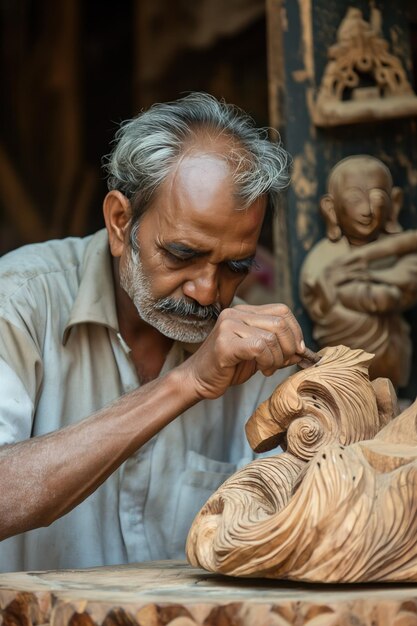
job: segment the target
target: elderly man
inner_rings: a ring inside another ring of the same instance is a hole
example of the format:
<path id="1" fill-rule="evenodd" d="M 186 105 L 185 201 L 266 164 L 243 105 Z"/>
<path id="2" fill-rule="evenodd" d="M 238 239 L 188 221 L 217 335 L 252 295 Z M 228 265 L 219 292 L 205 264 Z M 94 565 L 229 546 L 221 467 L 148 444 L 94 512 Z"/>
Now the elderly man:
<path id="1" fill-rule="evenodd" d="M 229 474 L 252 458 L 244 435 L 243 422 L 285 375 L 275 371 L 299 361 L 305 346 L 298 323 L 285 305 L 250 306 L 232 303 L 236 289 L 251 267 L 264 214 L 287 182 L 285 150 L 269 141 L 243 114 L 205 94 L 192 94 L 176 102 L 157 105 L 121 126 L 107 164 L 109 191 L 103 203 L 106 229 L 84 239 L 69 239 L 28 246 L 4 256 L 0 265 L 0 386 L 1 488 L 0 561 L 1 570 L 78 567 L 182 556 L 188 527 L 201 505 Z"/>

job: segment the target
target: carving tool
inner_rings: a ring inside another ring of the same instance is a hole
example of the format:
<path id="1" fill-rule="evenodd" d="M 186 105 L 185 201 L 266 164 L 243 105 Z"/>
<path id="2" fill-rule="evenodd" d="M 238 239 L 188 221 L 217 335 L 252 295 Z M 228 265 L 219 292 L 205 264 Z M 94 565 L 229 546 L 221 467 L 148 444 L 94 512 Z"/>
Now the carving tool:
<path id="1" fill-rule="evenodd" d="M 316 364 L 320 361 L 321 357 L 317 353 L 306 347 L 302 355 L 302 360 L 297 363 L 297 365 L 303 369 L 310 367 Z"/>

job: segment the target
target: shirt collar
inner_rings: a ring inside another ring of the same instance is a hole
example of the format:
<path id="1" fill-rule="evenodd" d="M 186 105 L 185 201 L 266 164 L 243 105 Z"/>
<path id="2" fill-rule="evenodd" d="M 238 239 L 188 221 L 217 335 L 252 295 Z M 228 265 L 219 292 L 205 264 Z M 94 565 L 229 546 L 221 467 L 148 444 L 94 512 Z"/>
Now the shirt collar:
<path id="1" fill-rule="evenodd" d="M 67 323 L 65 327 L 62 340 L 64 345 L 67 341 L 71 330 L 75 325 L 86 323 L 94 323 L 106 326 L 118 333 L 119 329 L 116 308 L 111 256 L 109 248 L 107 229 L 103 229 L 93 235 L 87 246 L 80 268 L 81 278 L 77 295 L 75 300 Z"/>

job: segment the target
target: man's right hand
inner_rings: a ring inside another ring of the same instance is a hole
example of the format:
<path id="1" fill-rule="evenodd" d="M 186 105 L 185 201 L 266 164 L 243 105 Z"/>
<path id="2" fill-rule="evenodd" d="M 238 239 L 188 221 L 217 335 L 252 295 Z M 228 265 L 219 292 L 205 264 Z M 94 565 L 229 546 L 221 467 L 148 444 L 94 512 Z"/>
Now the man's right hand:
<path id="1" fill-rule="evenodd" d="M 130 456 L 164 427 L 201 399 L 220 397 L 230 385 L 243 383 L 258 370 L 269 376 L 278 368 L 300 361 L 304 349 L 300 327 L 287 307 L 283 305 L 241 306 L 223 311 L 210 335 L 197 351 L 182 364 L 156 379 L 122 396 L 112 404 L 62 429 L 28 440 L 0 448 L 0 474 L 6 488 L 0 491 L 0 507 L 3 513 L 0 517 L 0 540 L 36 527 L 46 526 L 78 505 Z M 73 462 L 73 450 L 77 450 L 77 464 Z M 9 506 L 12 501 L 18 502 L 18 506 Z"/>
<path id="2" fill-rule="evenodd" d="M 240 305 L 222 311 L 211 333 L 201 346 L 181 367 L 187 378 L 187 388 L 190 384 L 198 399 L 213 399 L 222 395 L 229 386 L 244 383 L 257 371 L 261 371 L 265 376 L 270 376 L 278 369 L 300 362 L 305 347 L 301 328 L 289 308 L 282 304 L 268 304 L 263 306 Z"/>

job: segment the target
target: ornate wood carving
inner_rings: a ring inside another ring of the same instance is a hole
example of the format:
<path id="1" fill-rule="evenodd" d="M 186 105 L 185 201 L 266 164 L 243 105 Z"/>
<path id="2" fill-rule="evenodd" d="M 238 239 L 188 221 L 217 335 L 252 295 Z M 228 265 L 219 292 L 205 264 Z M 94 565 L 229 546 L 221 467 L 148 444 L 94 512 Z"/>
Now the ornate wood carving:
<path id="1" fill-rule="evenodd" d="M 262 626 L 414 626 L 417 622 L 417 587 L 364 586 L 353 588 L 320 587 L 274 581 L 246 581 L 225 579 L 185 565 L 179 562 L 159 562 L 127 566 L 74 571 L 22 573 L 0 575 L 0 612 L 3 626 Z"/>
<path id="2" fill-rule="evenodd" d="M 313 122 L 319 126 L 331 126 L 413 115 L 417 115 L 417 99 L 408 80 L 400 60 L 388 51 L 388 42 L 380 35 L 380 13 L 374 8 L 371 23 L 365 21 L 360 10 L 350 6 L 337 32 L 337 43 L 329 48 L 328 55 L 330 59 L 325 69 L 315 105 L 313 109 Z"/>
<path id="3" fill-rule="evenodd" d="M 396 395 L 388 380 L 380 381 L 374 385 L 369 381 L 368 368 L 373 356 L 361 350 L 351 350 L 343 346 L 321 350 L 319 363 L 292 376 L 279 385 L 270 398 L 260 405 L 248 421 L 246 427 L 247 438 L 252 448 L 257 452 L 263 452 L 279 445 L 298 458 L 308 462 L 323 446 L 333 443 L 349 444 L 360 440 L 373 438 L 380 429 L 397 412 Z M 366 406 L 366 413 L 361 409 Z"/>
<path id="4" fill-rule="evenodd" d="M 210 571 L 237 576 L 251 576 L 321 582 L 417 581 L 417 402 L 398 417 L 393 387 L 386 379 L 370 382 L 366 371 L 372 355 L 341 346 L 322 350 L 320 362 L 308 369 L 298 372 L 282 383 L 250 419 L 247 426 L 248 439 L 255 449 L 269 449 L 279 442 L 285 450 L 283 454 L 257 460 L 243 468 L 226 481 L 208 501 L 194 521 L 187 540 L 187 555 L 191 564 L 201 566 Z"/>

